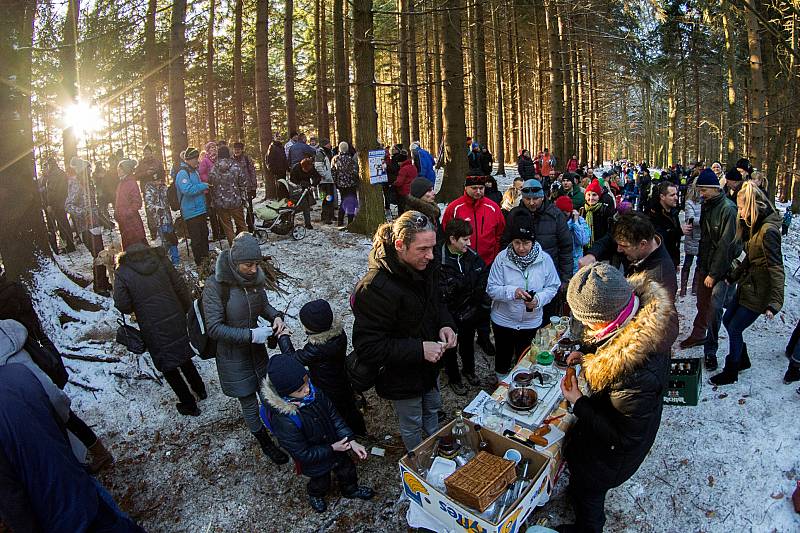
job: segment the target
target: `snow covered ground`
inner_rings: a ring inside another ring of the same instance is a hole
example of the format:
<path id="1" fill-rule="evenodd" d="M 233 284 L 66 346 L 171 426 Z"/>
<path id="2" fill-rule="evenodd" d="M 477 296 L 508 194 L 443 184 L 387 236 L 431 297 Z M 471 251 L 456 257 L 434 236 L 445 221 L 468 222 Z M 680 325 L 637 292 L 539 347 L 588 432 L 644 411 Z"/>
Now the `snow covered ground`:
<path id="1" fill-rule="evenodd" d="M 390 406 L 370 392 L 366 419 L 376 446 L 386 449 L 386 457 L 372 456 L 358 468 L 362 482 L 378 490 L 372 502 L 350 501 L 331 495 L 327 514 L 317 515 L 306 505 L 303 477 L 296 476 L 289 465 L 278 467 L 268 462 L 242 422 L 237 401 L 221 394 L 213 361 L 196 361 L 209 389 L 209 398 L 201 403 L 202 415 L 196 418 L 178 416 L 172 391 L 152 367 L 148 357 L 130 355 L 113 342 L 117 316 L 109 299 L 87 296 L 98 306 L 96 311 L 75 311 L 53 296 L 57 291 L 88 295 L 51 265 L 37 279 L 37 307 L 57 344 L 69 352 L 120 360 L 116 362 L 67 361 L 74 384 L 66 386 L 75 410 L 108 442 L 118 462 L 99 477 L 123 507 L 149 531 L 404 531 L 406 503 L 398 502 L 401 491 L 396 463 L 403 450 Z M 649 457 L 630 481 L 610 492 L 606 503 L 608 531 L 655 532 L 800 531 L 800 516 L 794 513 L 790 497 L 800 474 L 797 421 L 800 395 L 781 381 L 786 365 L 784 346 L 800 315 L 798 278 L 791 274 L 800 266 L 800 223 L 796 222 L 784 244 L 787 280 L 785 308 L 772 323 L 760 318 L 745 334 L 753 364 L 736 385 L 716 390 L 704 383 L 698 407 L 665 406 L 662 426 Z M 274 307 L 287 310 L 296 346 L 304 340 L 295 316 L 305 301 L 325 297 L 350 333 L 353 319 L 348 304 L 349 292 L 366 269 L 369 239 L 320 225 L 301 241 L 271 236 L 264 248 L 279 269 L 293 277 L 282 284 L 287 295 L 271 295 Z M 535 514 L 557 524 L 570 519 L 570 512 L 561 494 L 565 486 L 563 476 L 550 503 Z M 85 250 L 57 258 L 63 268 L 88 276 L 90 259 Z M 682 339 L 688 334 L 694 314 L 694 297 L 678 299 Z M 466 399 L 443 387 L 445 410 L 451 414 L 479 391 L 474 386 Z M 478 373 L 488 378 L 492 362 L 477 350 Z M 677 353 L 682 356 L 702 357 L 701 347 Z M 500 179 L 501 190 L 511 183 L 513 170 Z M 75 319 L 62 325 L 58 319 L 61 311 Z M 728 351 L 724 329 L 719 356 Z"/>

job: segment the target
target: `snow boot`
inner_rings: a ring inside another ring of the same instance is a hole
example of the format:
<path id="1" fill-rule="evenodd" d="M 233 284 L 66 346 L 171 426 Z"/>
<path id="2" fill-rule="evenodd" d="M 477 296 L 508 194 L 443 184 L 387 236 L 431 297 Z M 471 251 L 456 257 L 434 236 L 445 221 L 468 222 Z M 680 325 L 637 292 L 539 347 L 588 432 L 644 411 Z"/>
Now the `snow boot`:
<path id="1" fill-rule="evenodd" d="M 701 338 L 697 337 L 691 337 L 691 336 L 681 341 L 679 345 L 680 349 L 687 349 L 706 344 L 705 343 L 705 337 Z"/>
<path id="2" fill-rule="evenodd" d="M 87 449 L 90 459 L 87 467 L 90 473 L 94 475 L 114 462 L 114 458 L 101 441 L 100 439 L 97 439 L 94 444 L 88 447 Z"/>
<path id="3" fill-rule="evenodd" d="M 785 384 L 789 384 L 800 380 L 800 366 L 793 362 L 790 362 L 787 370 L 785 374 L 783 379 Z"/>
<path id="4" fill-rule="evenodd" d="M 736 383 L 738 380 L 738 371 L 734 370 L 731 370 L 726 366 L 723 371 L 713 376 L 709 379 L 709 383 L 714 386 L 728 385 Z"/>
<path id="5" fill-rule="evenodd" d="M 266 429 L 262 428 L 262 429 L 253 434 L 258 441 L 264 454 L 268 456 L 272 462 L 279 465 L 286 464 L 289 460 L 288 455 L 278 448 L 274 443 Z"/>
<path id="6" fill-rule="evenodd" d="M 715 355 L 706 355 L 704 358 L 704 366 L 707 371 L 713 371 L 718 368 L 718 364 L 717 359 Z"/>
<path id="7" fill-rule="evenodd" d="M 324 499 L 320 497 L 309 496 L 309 503 L 313 510 L 319 513 L 324 513 L 327 509 L 327 505 Z"/>
<path id="8" fill-rule="evenodd" d="M 200 416 L 201 412 L 196 403 L 189 404 L 187 403 L 180 402 L 176 404 L 177 411 L 182 415 L 187 416 Z"/>
<path id="9" fill-rule="evenodd" d="M 689 269 L 684 267 L 685 268 L 681 268 L 681 273 L 680 286 L 679 297 L 685 297 L 687 292 L 688 279 L 689 275 Z"/>
<path id="10" fill-rule="evenodd" d="M 748 354 L 747 345 L 743 343 L 743 346 L 739 366 L 739 372 L 746 370 L 751 368 L 751 362 Z"/>
<path id="11" fill-rule="evenodd" d="M 347 494 L 343 494 L 344 498 L 352 499 L 371 500 L 374 496 L 375 493 L 373 489 L 364 486 L 360 486 L 352 492 Z"/>

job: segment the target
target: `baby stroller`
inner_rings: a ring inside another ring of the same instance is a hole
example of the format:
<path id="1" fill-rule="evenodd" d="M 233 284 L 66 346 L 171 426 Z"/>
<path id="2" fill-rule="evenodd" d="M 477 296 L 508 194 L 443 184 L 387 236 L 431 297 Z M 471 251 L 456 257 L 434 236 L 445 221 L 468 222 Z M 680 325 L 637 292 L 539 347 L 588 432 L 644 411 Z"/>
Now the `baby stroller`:
<path id="1" fill-rule="evenodd" d="M 268 232 L 283 236 L 291 234 L 293 240 L 302 240 L 306 234 L 306 229 L 303 223 L 295 224 L 295 215 L 302 212 L 302 205 L 307 195 L 311 193 L 309 188 L 304 188 L 284 178 L 277 181 L 279 195 L 284 197 L 279 200 L 269 200 L 264 204 L 255 208 L 255 213 L 260 220 L 255 225 L 255 234 L 261 245 L 267 241 Z"/>

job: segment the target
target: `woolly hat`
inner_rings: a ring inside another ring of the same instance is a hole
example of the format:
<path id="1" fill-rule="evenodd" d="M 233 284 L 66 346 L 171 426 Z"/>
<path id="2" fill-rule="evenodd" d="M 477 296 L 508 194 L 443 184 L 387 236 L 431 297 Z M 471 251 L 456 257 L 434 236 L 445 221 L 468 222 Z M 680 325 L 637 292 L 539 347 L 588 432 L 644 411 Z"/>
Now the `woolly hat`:
<path id="1" fill-rule="evenodd" d="M 132 174 L 137 166 L 137 162 L 132 159 L 124 159 L 118 163 L 118 169 L 122 169 L 126 176 Z"/>
<path id="2" fill-rule="evenodd" d="M 574 207 L 572 201 L 568 196 L 564 195 L 557 198 L 555 202 L 556 207 L 557 207 L 562 211 L 567 214 L 571 214 Z"/>
<path id="3" fill-rule="evenodd" d="M 80 173 L 86 171 L 89 165 L 89 162 L 82 159 L 74 155 L 70 160 L 69 166 L 77 172 L 75 173 Z"/>
<path id="4" fill-rule="evenodd" d="M 300 321 L 305 328 L 311 332 L 316 333 L 327 331 L 331 328 L 333 321 L 333 312 L 328 302 L 322 299 L 318 299 L 307 303 L 300 309 L 299 314 Z"/>
<path id="5" fill-rule="evenodd" d="M 728 169 L 725 174 L 726 181 L 733 181 L 738 182 L 743 180 L 743 176 L 741 174 L 738 169 L 740 167 L 733 167 L 735 168 Z"/>
<path id="6" fill-rule="evenodd" d="M 433 189 L 433 186 L 429 180 L 421 177 L 416 177 L 412 182 L 410 186 L 410 195 L 416 198 L 420 198 L 426 194 L 429 191 Z"/>
<path id="7" fill-rule="evenodd" d="M 514 219 L 510 234 L 510 240 L 517 239 L 531 241 L 535 241 L 535 234 L 533 220 L 531 216 L 519 216 Z"/>
<path id="8" fill-rule="evenodd" d="M 617 318 L 629 303 L 633 294 L 633 289 L 620 270 L 606 263 L 597 262 L 582 268 L 572 277 L 567 290 L 567 300 L 574 317 L 584 324 L 605 324 L 611 322 Z"/>
<path id="9" fill-rule="evenodd" d="M 338 148 L 338 153 L 341 154 L 349 153 L 349 146 L 347 142 L 343 141 L 339 143 Z"/>
<path id="10" fill-rule="evenodd" d="M 478 169 L 470 169 L 467 174 L 465 179 L 464 186 L 466 187 L 478 185 L 485 186 L 485 177 L 482 171 Z"/>
<path id="11" fill-rule="evenodd" d="M 269 359 L 267 372 L 269 379 L 277 393 L 282 396 L 287 396 L 301 388 L 304 383 L 304 379 L 307 373 L 303 365 L 292 356 L 282 354 L 278 354 L 273 356 Z"/>
<path id="12" fill-rule="evenodd" d="M 535 179 L 529 179 L 524 181 L 522 189 L 522 196 L 525 198 L 544 198 L 544 193 L 542 185 L 540 181 Z M 527 188 L 529 191 L 525 192 Z"/>
<path id="13" fill-rule="evenodd" d="M 735 168 L 743 170 L 749 174 L 753 173 L 753 168 L 749 160 L 745 158 L 742 158 L 737 161 Z"/>
<path id="14" fill-rule="evenodd" d="M 599 196 L 602 195 L 603 191 L 599 181 L 598 179 L 594 179 L 594 181 L 593 179 L 588 187 L 587 187 L 585 192 L 593 192 Z"/>
<path id="15" fill-rule="evenodd" d="M 716 174 L 708 167 L 701 172 L 696 180 L 695 187 L 703 187 L 720 188 L 719 180 Z M 733 169 L 734 173 L 739 177 L 739 172 Z"/>
<path id="16" fill-rule="evenodd" d="M 195 159 L 199 157 L 199 152 L 197 148 L 191 147 L 187 147 L 185 151 L 184 152 L 184 160 L 188 160 Z"/>
<path id="17" fill-rule="evenodd" d="M 251 233 L 243 232 L 236 236 L 230 248 L 230 257 L 233 263 L 239 263 L 262 260 L 262 256 L 258 240 Z"/>

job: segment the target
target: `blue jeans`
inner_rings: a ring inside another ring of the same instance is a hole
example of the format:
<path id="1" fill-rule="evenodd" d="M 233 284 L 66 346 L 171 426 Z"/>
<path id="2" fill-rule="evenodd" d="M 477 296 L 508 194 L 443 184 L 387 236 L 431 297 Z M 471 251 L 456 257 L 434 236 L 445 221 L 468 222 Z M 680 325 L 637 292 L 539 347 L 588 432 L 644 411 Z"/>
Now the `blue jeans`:
<path id="1" fill-rule="evenodd" d="M 708 311 L 709 320 L 704 347 L 704 356 L 708 357 L 712 356 L 716 356 L 719 345 L 719 330 L 722 322 L 723 310 L 731 305 L 736 293 L 736 284 L 729 284 L 724 281 L 719 281 L 714 286 L 712 290 L 711 300 Z"/>
<path id="2" fill-rule="evenodd" d="M 167 251 L 173 265 L 177 267 L 180 263 L 180 258 L 176 242 L 178 241 L 174 234 L 174 230 L 173 226 L 169 224 L 165 224 L 158 228 L 160 238 L 162 245 Z"/>
<path id="3" fill-rule="evenodd" d="M 743 347 L 743 331 L 753 324 L 761 314 L 741 306 L 735 302 L 728 307 L 723 318 L 723 322 L 728 333 L 730 346 L 729 354 L 726 358 L 725 367 L 734 370 L 738 370 L 741 358 Z"/>

